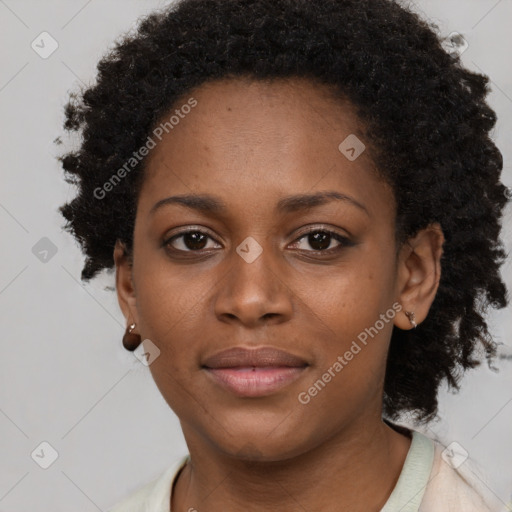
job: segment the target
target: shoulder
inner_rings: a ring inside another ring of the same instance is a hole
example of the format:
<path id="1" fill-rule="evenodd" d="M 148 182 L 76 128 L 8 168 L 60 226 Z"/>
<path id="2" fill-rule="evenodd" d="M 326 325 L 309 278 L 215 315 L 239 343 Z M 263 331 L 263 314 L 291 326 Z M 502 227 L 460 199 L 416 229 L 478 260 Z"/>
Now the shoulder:
<path id="1" fill-rule="evenodd" d="M 141 487 L 113 507 L 108 510 L 108 512 L 170 512 L 170 504 L 171 488 L 177 475 L 188 459 L 188 454 L 173 464 L 162 473 L 155 479 Z"/>
<path id="2" fill-rule="evenodd" d="M 452 443 L 447 447 L 439 440 L 407 427 L 392 425 L 396 430 L 412 437 L 412 442 L 397 483 L 387 502 L 380 512 L 395 512 L 399 510 L 403 512 L 503 512 L 503 505 L 491 491 L 486 479 L 477 468 L 475 463 L 469 459 L 466 451 L 458 443 Z"/>
<path id="3" fill-rule="evenodd" d="M 485 477 L 481 475 L 474 462 L 467 458 L 467 453 L 458 443 L 453 443 L 446 447 L 436 439 L 430 439 L 434 448 L 434 454 L 432 468 L 418 512 L 500 512 L 501 504 L 489 490 Z"/>

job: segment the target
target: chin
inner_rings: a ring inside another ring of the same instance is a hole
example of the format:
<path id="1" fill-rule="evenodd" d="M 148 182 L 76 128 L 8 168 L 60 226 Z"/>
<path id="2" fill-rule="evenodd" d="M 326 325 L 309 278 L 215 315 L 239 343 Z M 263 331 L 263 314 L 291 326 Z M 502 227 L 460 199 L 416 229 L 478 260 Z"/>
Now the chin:
<path id="1" fill-rule="evenodd" d="M 257 425 L 241 425 L 237 424 L 236 432 L 234 426 L 220 438 L 217 436 L 210 438 L 213 444 L 217 445 L 218 449 L 228 456 L 242 460 L 267 462 L 274 461 L 283 461 L 299 455 L 307 451 L 307 439 L 297 437 L 304 432 L 298 424 L 291 429 L 270 428 L 258 429 Z"/>

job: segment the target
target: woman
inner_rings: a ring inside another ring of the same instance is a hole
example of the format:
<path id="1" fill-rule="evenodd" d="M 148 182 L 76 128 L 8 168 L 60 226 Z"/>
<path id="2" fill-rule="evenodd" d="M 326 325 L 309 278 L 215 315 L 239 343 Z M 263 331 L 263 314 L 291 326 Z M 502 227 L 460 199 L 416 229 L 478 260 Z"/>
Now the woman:
<path id="1" fill-rule="evenodd" d="M 508 294 L 498 272 L 506 256 L 498 234 L 508 189 L 499 181 L 503 157 L 488 135 L 497 118 L 485 101 L 488 78 L 463 69 L 458 56 L 446 53 L 431 26 L 391 0 L 184 0 L 142 20 L 137 33 L 126 37 L 98 64 L 98 82 L 67 104 L 65 129 L 83 133 L 81 148 L 60 158 L 69 180 L 79 186 L 78 197 L 61 207 L 69 231 L 80 241 L 87 258 L 82 274 L 83 281 L 115 266 L 117 296 L 127 324 L 123 345 L 133 351 L 141 344 L 156 385 L 180 421 L 190 454 L 114 508 L 115 512 L 150 510 L 156 512 L 249 510 L 330 511 L 485 511 L 498 509 L 467 470 L 463 453 L 393 422 L 405 413 L 426 424 L 437 415 L 437 390 L 444 379 L 454 388 L 464 371 L 478 364 L 477 350 L 483 348 L 489 362 L 497 351 L 485 322 L 486 307 L 505 308 Z"/>

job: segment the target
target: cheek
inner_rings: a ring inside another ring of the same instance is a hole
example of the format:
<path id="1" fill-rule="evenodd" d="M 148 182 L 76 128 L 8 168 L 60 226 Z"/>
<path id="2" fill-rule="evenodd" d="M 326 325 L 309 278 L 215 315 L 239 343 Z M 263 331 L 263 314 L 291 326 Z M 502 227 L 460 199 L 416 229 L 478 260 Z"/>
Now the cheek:
<path id="1" fill-rule="evenodd" d="M 307 309 L 310 309 L 320 326 L 324 325 L 327 332 L 342 334 L 344 339 L 357 336 L 361 331 L 375 323 L 381 313 L 385 312 L 391 305 L 393 292 L 391 269 L 383 264 L 382 260 L 376 261 L 363 255 L 349 264 L 331 268 L 322 275 L 317 274 L 300 283 L 301 298 Z"/>
<path id="2" fill-rule="evenodd" d="M 202 331 L 201 324 L 205 315 L 200 313 L 200 297 L 194 287 L 178 287 L 175 279 L 150 278 L 145 280 L 138 293 L 138 310 L 141 321 L 141 331 L 144 337 L 149 339 L 158 347 L 159 355 L 149 366 L 154 382 L 171 409 L 182 419 L 186 421 L 193 410 L 192 404 L 202 403 L 194 378 L 197 374 L 199 337 Z"/>
<path id="3" fill-rule="evenodd" d="M 162 358 L 166 360 L 173 367 L 185 368 L 191 365 L 191 354 L 195 344 L 190 342 L 193 336 L 195 340 L 201 331 L 201 322 L 204 322 L 204 314 L 201 310 L 203 306 L 201 299 L 201 295 L 196 293 L 193 287 L 189 287 L 185 292 L 173 281 L 164 282 L 160 280 L 151 287 L 152 281 L 147 280 L 137 295 L 137 309 L 139 316 L 141 333 L 145 338 L 149 338 L 160 349 Z"/>
<path id="4" fill-rule="evenodd" d="M 186 404 L 179 403 L 187 398 L 187 390 L 193 390 L 194 386 L 191 378 L 196 370 L 198 362 L 196 341 L 201 332 L 201 324 L 205 315 L 200 313 L 202 295 L 195 280 L 185 280 L 177 275 L 170 275 L 169 269 L 165 272 L 156 266 L 147 265 L 147 270 L 138 273 L 137 304 L 141 335 L 155 344 L 159 351 L 159 355 L 149 366 L 155 383 L 171 408 L 176 411 L 186 410 Z"/>
<path id="5" fill-rule="evenodd" d="M 208 282 L 192 270 L 193 266 L 182 266 L 172 265 L 165 258 L 164 249 L 152 252 L 143 249 L 135 257 L 134 275 L 136 280 L 137 310 L 141 327 L 144 331 L 143 335 L 152 336 L 164 343 L 168 338 L 176 339 L 175 333 L 179 331 L 186 331 L 188 323 L 197 321 L 200 316 L 200 308 L 206 292 L 214 284 Z"/>
<path id="6" fill-rule="evenodd" d="M 352 264 L 333 269 L 327 276 L 308 285 L 307 305 L 310 309 L 309 316 L 316 323 L 320 337 L 317 353 L 318 358 L 311 384 L 320 379 L 319 387 L 328 382 L 318 403 L 323 402 L 325 406 L 343 402 L 358 402 L 374 393 L 384 375 L 386 358 L 393 325 L 393 319 L 396 313 L 392 308 L 393 274 L 391 260 L 384 257 L 379 260 L 369 251 Z"/>

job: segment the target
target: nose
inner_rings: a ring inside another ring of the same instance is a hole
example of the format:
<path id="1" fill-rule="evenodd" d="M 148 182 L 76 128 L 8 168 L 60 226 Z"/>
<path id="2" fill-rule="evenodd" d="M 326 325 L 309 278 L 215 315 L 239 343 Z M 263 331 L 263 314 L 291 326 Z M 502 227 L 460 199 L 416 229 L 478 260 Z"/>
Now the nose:
<path id="1" fill-rule="evenodd" d="M 293 312 L 293 293 L 285 281 L 286 277 L 284 273 L 279 271 L 277 263 L 271 261 L 272 256 L 271 249 L 266 249 L 260 254 L 257 259 L 249 263 L 234 252 L 227 263 L 228 269 L 224 278 L 219 285 L 219 291 L 215 298 L 214 310 L 217 317 L 220 321 L 232 323 L 240 323 L 248 327 L 255 327 L 259 325 L 279 324 L 290 319 Z"/>

